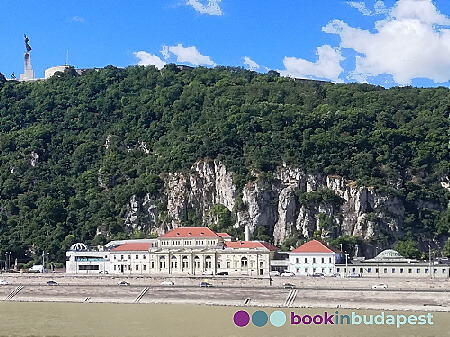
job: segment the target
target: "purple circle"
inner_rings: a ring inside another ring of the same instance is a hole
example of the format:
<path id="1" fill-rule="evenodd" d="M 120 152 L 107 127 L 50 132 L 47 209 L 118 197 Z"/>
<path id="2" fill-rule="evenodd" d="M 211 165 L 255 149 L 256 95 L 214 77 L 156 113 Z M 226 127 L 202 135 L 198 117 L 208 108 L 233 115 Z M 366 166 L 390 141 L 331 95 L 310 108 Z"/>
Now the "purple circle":
<path id="1" fill-rule="evenodd" d="M 234 315 L 234 321 L 235 325 L 240 326 L 238 327 L 243 327 L 249 324 L 250 318 L 249 314 L 245 311 L 237 311 Z"/>

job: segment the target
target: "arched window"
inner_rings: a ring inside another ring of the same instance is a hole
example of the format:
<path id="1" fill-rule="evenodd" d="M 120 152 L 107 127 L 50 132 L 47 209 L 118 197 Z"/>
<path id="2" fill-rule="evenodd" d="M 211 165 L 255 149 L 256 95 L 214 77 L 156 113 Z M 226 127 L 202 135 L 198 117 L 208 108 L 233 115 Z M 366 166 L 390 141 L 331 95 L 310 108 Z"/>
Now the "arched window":
<path id="1" fill-rule="evenodd" d="M 194 267 L 196 268 L 200 268 L 200 260 L 199 256 L 195 256 L 194 259 Z"/>
<path id="2" fill-rule="evenodd" d="M 212 261 L 211 256 L 206 256 L 205 261 L 205 268 L 207 269 L 211 269 L 212 267 Z"/>
<path id="3" fill-rule="evenodd" d="M 189 268 L 188 258 L 187 256 L 183 256 L 182 259 L 182 266 L 183 270 L 185 268 Z"/>
<path id="4" fill-rule="evenodd" d="M 247 268 L 248 266 L 248 261 L 246 257 L 242 257 L 241 260 L 241 268 Z"/>
<path id="5" fill-rule="evenodd" d="M 162 269 L 166 268 L 165 260 L 165 256 L 161 256 L 159 259 L 160 265 L 160 269 Z"/>
<path id="6" fill-rule="evenodd" d="M 171 268 L 177 268 L 177 258 L 176 256 L 172 256 L 171 263 Z"/>

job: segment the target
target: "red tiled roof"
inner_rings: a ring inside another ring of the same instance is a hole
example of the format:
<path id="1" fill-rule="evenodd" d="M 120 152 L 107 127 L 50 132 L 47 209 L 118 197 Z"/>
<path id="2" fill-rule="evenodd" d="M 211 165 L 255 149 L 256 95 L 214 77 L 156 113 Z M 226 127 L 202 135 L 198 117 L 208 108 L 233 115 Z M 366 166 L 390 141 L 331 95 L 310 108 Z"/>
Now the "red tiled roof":
<path id="1" fill-rule="evenodd" d="M 265 242 L 253 241 L 237 241 L 235 242 L 226 242 L 226 247 L 231 248 L 265 248 L 271 251 L 279 250 L 279 248 L 270 244 Z"/>
<path id="2" fill-rule="evenodd" d="M 231 237 L 229 234 L 225 233 L 217 233 L 218 236 L 223 237 Z"/>
<path id="3" fill-rule="evenodd" d="M 332 252 L 336 253 L 340 253 L 340 251 L 334 247 L 330 246 L 324 242 L 316 240 L 312 240 L 302 245 L 291 251 L 291 252 L 296 253 L 328 253 Z"/>
<path id="4" fill-rule="evenodd" d="M 119 246 L 111 250 L 114 251 L 148 251 L 149 249 L 152 245 L 151 243 L 126 243 L 124 244 Z"/>
<path id="5" fill-rule="evenodd" d="M 206 237 L 218 237 L 218 235 L 213 231 L 207 227 L 182 227 L 175 229 L 159 237 L 162 238 L 173 238 L 177 237 L 180 238 L 184 238 L 199 237 L 197 238 Z"/>

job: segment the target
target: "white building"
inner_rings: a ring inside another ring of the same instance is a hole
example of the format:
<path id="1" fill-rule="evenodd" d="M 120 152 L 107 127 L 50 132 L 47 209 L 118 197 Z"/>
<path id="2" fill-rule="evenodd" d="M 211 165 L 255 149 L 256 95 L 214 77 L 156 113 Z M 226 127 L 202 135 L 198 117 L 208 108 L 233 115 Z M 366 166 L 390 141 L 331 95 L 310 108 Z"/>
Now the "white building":
<path id="1" fill-rule="evenodd" d="M 288 271 L 293 272 L 297 275 L 310 275 L 314 273 L 333 274 L 336 272 L 335 265 L 342 260 L 342 253 L 337 249 L 323 242 L 316 240 L 312 240 L 289 252 L 289 264 Z"/>
<path id="2" fill-rule="evenodd" d="M 271 263 L 278 248 L 267 243 L 258 241 L 235 241 L 226 233 L 216 233 L 207 227 L 180 227 L 169 232 L 157 239 L 129 240 L 117 241 L 106 244 L 104 252 L 89 250 L 87 248 L 71 250 L 66 253 L 67 259 L 66 267 L 67 273 L 105 273 L 128 275 L 155 275 L 159 274 L 194 275 L 225 273 L 232 275 L 269 275 Z M 92 267 L 83 267 L 89 262 Z"/>

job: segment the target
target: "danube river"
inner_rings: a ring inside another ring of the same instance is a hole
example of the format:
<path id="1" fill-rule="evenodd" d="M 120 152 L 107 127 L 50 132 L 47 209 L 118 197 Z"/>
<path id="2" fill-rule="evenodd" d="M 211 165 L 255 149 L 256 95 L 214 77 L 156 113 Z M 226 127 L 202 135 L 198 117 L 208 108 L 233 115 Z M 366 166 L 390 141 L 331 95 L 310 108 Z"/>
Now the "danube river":
<path id="1" fill-rule="evenodd" d="M 123 304 L 101 303 L 15 302 L 0 302 L 0 336 L 50 336 L 143 337 L 153 336 L 158 337 L 223 337 L 242 336 L 249 337 L 298 336 L 313 337 L 317 336 L 368 337 L 392 336 L 401 337 L 448 337 L 450 329 L 449 314 L 441 312 L 385 311 L 371 311 L 342 309 L 274 308 L 234 307 L 199 305 L 167 304 Z M 239 323 L 246 325 L 240 328 L 234 323 L 235 314 L 241 310 Z M 338 324 L 329 324 L 336 321 L 336 310 L 341 320 Z M 363 324 L 364 317 L 368 323 L 372 320 L 372 324 Z M 345 324 L 353 319 L 356 324 Z M 328 317 L 328 324 L 323 324 Z M 374 317 L 379 324 L 373 322 Z M 287 318 L 284 323 L 281 318 Z"/>

